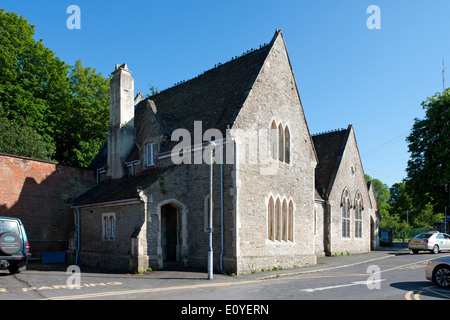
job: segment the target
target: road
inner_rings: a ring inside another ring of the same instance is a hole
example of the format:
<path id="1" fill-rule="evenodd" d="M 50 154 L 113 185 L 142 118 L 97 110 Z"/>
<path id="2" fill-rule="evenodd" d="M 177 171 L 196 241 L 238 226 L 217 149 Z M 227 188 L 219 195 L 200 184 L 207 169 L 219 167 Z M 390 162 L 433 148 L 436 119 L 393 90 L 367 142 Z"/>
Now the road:
<path id="1" fill-rule="evenodd" d="M 57 271 L 26 270 L 11 276 L 5 271 L 0 271 L 0 300 L 17 300 L 21 299 L 36 300 L 46 299 L 67 300 L 121 300 L 125 299 L 144 300 L 187 300 L 196 305 L 201 301 L 214 299 L 238 303 L 245 300 L 267 301 L 272 300 L 450 300 L 450 290 L 441 289 L 426 280 L 424 268 L 429 260 L 450 254 L 442 253 L 435 255 L 426 253 L 414 255 L 404 250 L 402 253 L 390 255 L 371 261 L 330 270 L 325 270 L 305 273 L 302 268 L 291 270 L 291 274 L 273 277 L 269 274 L 262 273 L 254 275 L 234 277 L 219 275 L 212 281 L 206 280 L 205 275 L 200 273 L 183 273 L 174 272 L 139 274 L 121 274 L 90 272 L 84 272 L 80 274 Z M 76 285 L 71 290 L 68 285 Z M 187 308 L 185 312 L 193 312 Z"/>

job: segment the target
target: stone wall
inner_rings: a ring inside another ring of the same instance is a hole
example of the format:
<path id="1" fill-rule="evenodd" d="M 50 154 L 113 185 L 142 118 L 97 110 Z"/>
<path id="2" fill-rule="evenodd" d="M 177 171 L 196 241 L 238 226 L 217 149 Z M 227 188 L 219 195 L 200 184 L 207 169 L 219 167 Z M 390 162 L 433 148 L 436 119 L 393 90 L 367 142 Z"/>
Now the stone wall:
<path id="1" fill-rule="evenodd" d="M 331 229 L 330 238 L 331 254 L 344 254 L 370 251 L 370 212 L 371 206 L 366 181 L 365 183 L 364 173 L 359 154 L 353 128 L 351 128 L 345 149 L 343 153 L 339 168 L 329 197 L 329 201 L 331 208 Z M 350 237 L 346 238 L 342 237 L 342 220 L 341 201 L 344 189 L 348 190 L 352 207 L 350 211 Z M 361 195 L 364 209 L 362 215 L 362 238 L 355 237 L 355 211 L 354 206 L 356 193 L 359 191 Z"/>
<path id="2" fill-rule="evenodd" d="M 148 197 L 148 252 L 151 265 L 163 266 L 165 258 L 163 212 L 161 208 L 165 205 L 171 205 L 177 210 L 178 218 L 177 224 L 178 234 L 177 260 L 183 262 L 187 265 L 206 268 L 209 242 L 209 238 L 207 218 L 208 206 L 208 196 L 210 192 L 210 166 L 206 164 L 198 165 L 192 164 L 179 165 L 174 171 L 161 178 L 144 192 Z M 232 196 L 231 166 L 227 165 L 214 164 L 213 169 L 213 236 L 214 268 L 219 271 L 222 259 L 222 270 L 235 272 L 234 259 L 234 206 Z"/>
<path id="3" fill-rule="evenodd" d="M 277 160 L 270 160 L 265 148 L 260 146 L 261 155 L 255 164 L 248 160 L 237 165 L 235 175 L 237 190 L 237 273 L 244 273 L 277 267 L 291 268 L 315 263 L 314 246 L 311 245 L 313 238 L 314 172 L 316 161 L 310 136 L 282 36 L 278 36 L 256 81 L 250 92 L 249 97 L 242 108 L 233 127 L 249 132 L 258 132 L 258 130 L 271 128 L 272 120 L 290 129 L 290 163 Z M 291 199 L 294 204 L 294 241 L 271 241 L 268 236 L 268 202 L 270 196 Z M 246 135 L 252 137 L 246 146 L 247 149 L 259 144 L 258 136 Z"/>
<path id="4" fill-rule="evenodd" d="M 316 200 L 314 207 L 314 224 L 313 228 L 314 232 L 314 248 L 316 256 L 325 256 L 325 244 L 326 226 L 325 219 L 326 205 L 325 201 L 321 200 Z"/>
<path id="5" fill-rule="evenodd" d="M 143 239 L 140 235 L 141 229 L 145 230 L 146 221 L 144 211 L 144 204 L 130 204 L 121 206 L 95 207 L 88 209 L 80 209 L 81 219 L 81 231 L 80 264 L 90 266 L 115 270 L 131 271 L 144 270 L 149 266 L 146 262 L 146 252 L 139 248 L 140 245 L 145 247 L 145 243 L 141 243 Z M 114 235 L 113 239 L 105 239 L 102 220 L 105 215 L 114 215 L 115 219 Z"/>

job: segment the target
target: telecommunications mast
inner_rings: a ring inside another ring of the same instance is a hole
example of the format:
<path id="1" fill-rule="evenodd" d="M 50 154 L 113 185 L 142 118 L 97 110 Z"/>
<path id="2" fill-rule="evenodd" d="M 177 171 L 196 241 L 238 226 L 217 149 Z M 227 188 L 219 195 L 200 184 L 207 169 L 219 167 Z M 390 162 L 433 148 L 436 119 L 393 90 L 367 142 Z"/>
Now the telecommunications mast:
<path id="1" fill-rule="evenodd" d="M 445 62 L 445 61 L 443 58 L 442 69 L 442 75 L 443 87 L 443 91 L 445 91 L 445 73 L 447 65 L 446 67 Z"/>

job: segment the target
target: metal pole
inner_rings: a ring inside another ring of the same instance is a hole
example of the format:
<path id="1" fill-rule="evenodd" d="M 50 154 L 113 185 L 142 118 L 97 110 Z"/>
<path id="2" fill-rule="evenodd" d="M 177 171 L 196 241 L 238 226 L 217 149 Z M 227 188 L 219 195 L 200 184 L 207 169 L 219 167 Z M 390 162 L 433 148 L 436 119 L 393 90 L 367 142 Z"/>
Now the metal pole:
<path id="1" fill-rule="evenodd" d="M 445 233 L 448 233 L 447 220 L 447 208 L 450 207 L 450 206 L 446 206 L 445 207 L 445 214 L 444 223 L 445 229 Z M 446 184 L 445 187 L 446 190 L 449 194 L 449 205 L 450 205 L 450 187 L 449 189 L 450 185 L 448 184 Z"/>
<path id="2" fill-rule="evenodd" d="M 210 149 L 210 203 L 209 226 L 209 237 L 208 260 L 208 280 L 212 280 L 213 278 L 213 250 L 212 239 L 213 217 L 213 154 L 215 146 L 215 143 L 211 140 L 208 145 Z"/>

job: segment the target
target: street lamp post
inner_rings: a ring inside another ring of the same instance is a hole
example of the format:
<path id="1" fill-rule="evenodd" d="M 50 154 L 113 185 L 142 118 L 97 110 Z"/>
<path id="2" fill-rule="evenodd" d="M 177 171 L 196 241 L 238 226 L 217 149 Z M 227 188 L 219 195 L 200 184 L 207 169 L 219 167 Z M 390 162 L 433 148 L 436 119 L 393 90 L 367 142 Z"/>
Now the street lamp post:
<path id="1" fill-rule="evenodd" d="M 445 186 L 446 191 L 448 192 L 449 198 L 449 206 L 446 206 L 445 209 L 445 221 L 444 219 L 445 227 L 445 232 L 448 233 L 449 231 L 447 225 L 448 227 L 447 220 L 447 211 L 448 209 L 446 208 L 450 208 L 450 183 L 447 183 Z"/>
<path id="2" fill-rule="evenodd" d="M 209 222 L 209 237 L 208 260 L 208 280 L 212 280 L 213 278 L 213 250 L 212 239 L 213 217 L 213 155 L 214 149 L 216 145 L 215 142 L 211 141 L 208 144 L 208 148 L 210 148 L 210 201 Z"/>

